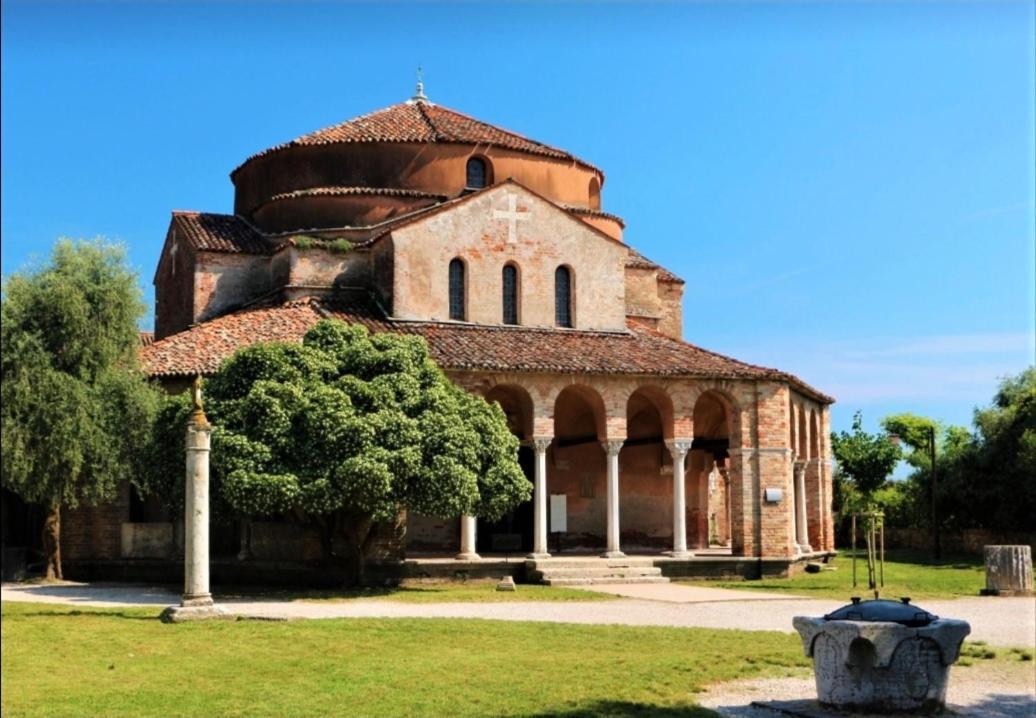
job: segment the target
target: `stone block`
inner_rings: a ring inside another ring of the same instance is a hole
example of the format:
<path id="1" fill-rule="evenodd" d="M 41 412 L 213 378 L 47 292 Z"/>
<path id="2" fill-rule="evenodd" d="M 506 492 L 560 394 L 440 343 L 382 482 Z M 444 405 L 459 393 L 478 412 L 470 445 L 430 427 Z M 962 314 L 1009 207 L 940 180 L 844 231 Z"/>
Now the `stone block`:
<path id="1" fill-rule="evenodd" d="M 984 553 L 986 576 L 986 588 L 981 591 L 982 595 L 1005 596 L 1027 596 L 1032 595 L 1033 578 L 1031 548 L 1027 545 L 992 545 L 984 547 Z"/>

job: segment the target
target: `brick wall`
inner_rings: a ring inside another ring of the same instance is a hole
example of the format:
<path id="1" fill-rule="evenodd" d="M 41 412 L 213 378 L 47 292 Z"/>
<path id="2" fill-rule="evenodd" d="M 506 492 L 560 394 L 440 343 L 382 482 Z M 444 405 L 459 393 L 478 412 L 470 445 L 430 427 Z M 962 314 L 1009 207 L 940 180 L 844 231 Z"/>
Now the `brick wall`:
<path id="1" fill-rule="evenodd" d="M 119 487 L 115 500 L 93 507 L 81 506 L 75 509 L 62 509 L 61 548 L 63 560 L 116 559 L 121 558 L 122 536 L 122 523 L 129 521 L 130 485 L 125 483 Z"/>

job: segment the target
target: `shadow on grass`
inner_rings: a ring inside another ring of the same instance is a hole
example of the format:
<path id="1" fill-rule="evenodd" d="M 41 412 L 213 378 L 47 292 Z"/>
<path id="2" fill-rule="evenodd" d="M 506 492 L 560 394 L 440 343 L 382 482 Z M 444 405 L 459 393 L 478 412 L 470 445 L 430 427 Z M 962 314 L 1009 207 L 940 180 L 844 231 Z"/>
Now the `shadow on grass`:
<path id="1" fill-rule="evenodd" d="M 520 718 L 597 718 L 601 717 L 616 718 L 634 717 L 639 718 L 716 718 L 717 712 L 698 706 L 683 706 L 665 707 L 648 704 L 623 701 L 597 701 L 587 706 L 565 710 L 552 710 L 541 713 L 523 713 Z"/>
<path id="2" fill-rule="evenodd" d="M 159 621 L 159 614 L 137 614 L 120 611 L 105 610 L 83 611 L 77 610 L 62 610 L 47 611 L 43 610 L 20 613 L 16 617 L 26 617 L 30 618 L 37 617 L 57 618 L 98 617 L 118 618 L 141 621 Z"/>

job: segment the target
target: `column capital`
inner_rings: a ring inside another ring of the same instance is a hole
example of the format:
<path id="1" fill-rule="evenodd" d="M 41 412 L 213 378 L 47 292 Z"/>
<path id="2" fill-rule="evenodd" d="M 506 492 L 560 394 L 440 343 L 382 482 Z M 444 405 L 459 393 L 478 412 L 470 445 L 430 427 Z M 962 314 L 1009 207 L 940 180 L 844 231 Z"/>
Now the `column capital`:
<path id="1" fill-rule="evenodd" d="M 545 452 L 549 447 L 553 441 L 553 437 L 532 437 L 531 444 L 536 452 Z"/>
<path id="2" fill-rule="evenodd" d="M 624 443 L 624 439 L 608 439 L 600 442 L 602 447 L 609 456 L 618 455 Z"/>
<path id="3" fill-rule="evenodd" d="M 686 454 L 691 450 L 693 439 L 679 438 L 665 440 L 665 444 L 670 452 L 675 455 L 678 454 Z"/>

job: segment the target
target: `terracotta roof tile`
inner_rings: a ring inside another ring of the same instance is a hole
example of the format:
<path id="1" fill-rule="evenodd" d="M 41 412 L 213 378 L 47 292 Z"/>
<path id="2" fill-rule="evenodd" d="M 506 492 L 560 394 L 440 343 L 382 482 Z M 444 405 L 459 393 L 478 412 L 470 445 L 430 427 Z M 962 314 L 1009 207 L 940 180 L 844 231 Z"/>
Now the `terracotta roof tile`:
<path id="1" fill-rule="evenodd" d="M 487 123 L 451 109 L 426 101 L 411 101 L 390 106 L 302 136 L 253 155 L 230 174 L 232 178 L 243 165 L 254 159 L 289 147 L 298 146 L 372 142 L 485 144 L 534 154 L 579 162 L 603 175 L 599 169 L 558 148 L 547 145 L 510 131 Z"/>
<path id="2" fill-rule="evenodd" d="M 139 331 L 138 335 L 141 346 L 149 346 L 154 343 L 155 339 L 155 335 L 153 331 Z"/>
<path id="3" fill-rule="evenodd" d="M 303 197 L 318 196 L 334 196 L 371 195 L 400 197 L 423 198 L 441 200 L 445 200 L 447 196 L 418 190 L 399 188 L 353 187 L 339 186 L 328 186 L 304 189 L 273 195 L 269 201 L 273 201 Z"/>
<path id="4" fill-rule="evenodd" d="M 195 250 L 232 253 L 257 254 L 270 254 L 276 246 L 264 238 L 263 234 L 240 216 L 186 211 L 173 211 L 173 222 L 178 234 Z"/>
<path id="5" fill-rule="evenodd" d="M 157 341 L 141 350 L 142 364 L 152 376 L 186 376 L 211 373 L 238 348 L 262 341 L 299 341 L 306 331 L 321 318 L 333 318 L 364 325 L 373 331 L 389 331 L 426 337 L 433 357 L 444 369 L 607 374 L 619 374 L 789 380 L 822 400 L 831 400 L 794 377 L 776 370 L 748 364 L 669 337 L 635 321 L 628 321 L 628 332 L 607 332 L 476 325 L 455 323 L 394 321 L 386 318 L 370 299 L 354 296 L 329 299 L 310 298 L 243 309 Z"/>
<path id="6" fill-rule="evenodd" d="M 678 283 L 684 283 L 684 280 L 660 265 L 648 259 L 631 247 L 627 259 L 626 266 L 630 267 L 650 269 L 656 269 L 659 280 L 664 281 Z"/>

